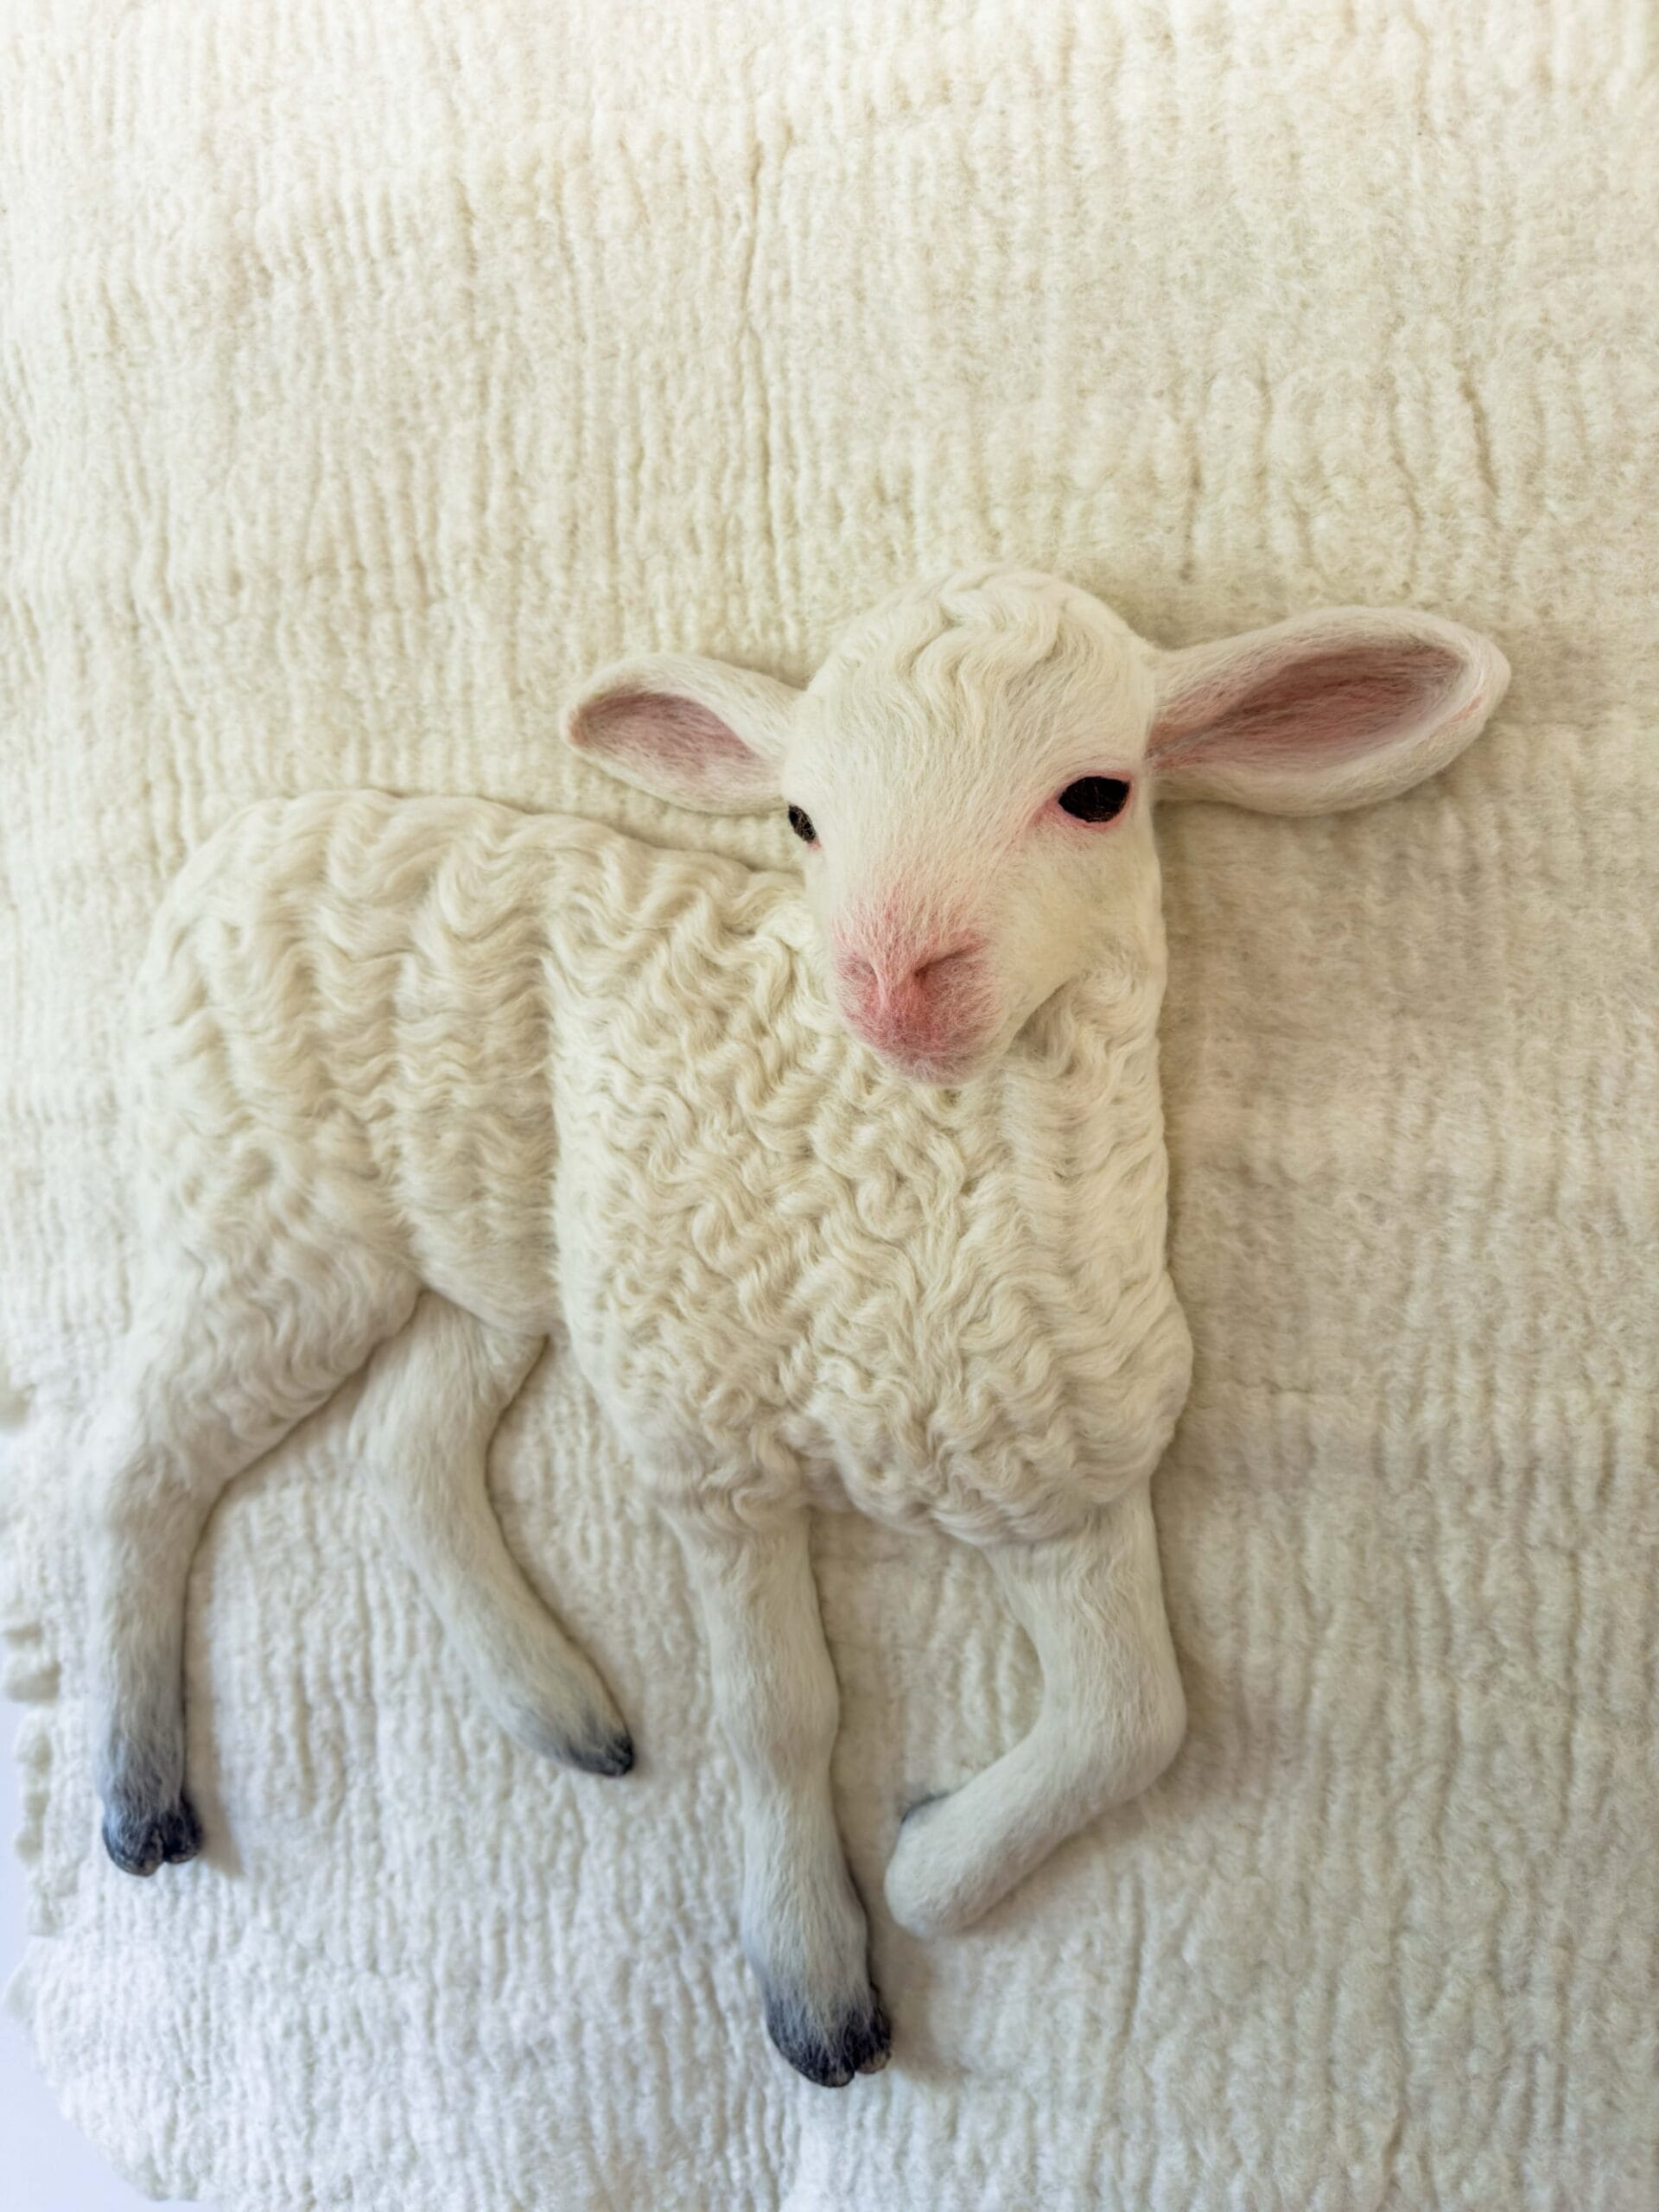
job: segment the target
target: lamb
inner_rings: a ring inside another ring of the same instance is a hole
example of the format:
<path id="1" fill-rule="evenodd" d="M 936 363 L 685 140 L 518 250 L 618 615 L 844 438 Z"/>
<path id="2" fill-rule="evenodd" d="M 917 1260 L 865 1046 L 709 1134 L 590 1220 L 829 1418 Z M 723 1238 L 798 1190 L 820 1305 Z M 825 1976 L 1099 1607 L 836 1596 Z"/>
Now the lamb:
<path id="1" fill-rule="evenodd" d="M 1164 1608 L 1149 1485 L 1188 1389 L 1191 1344 L 1166 1266 L 1166 1174 L 1155 1035 L 1165 970 L 1154 796 L 1302 813 L 1380 800 L 1440 770 L 1476 734 L 1504 690 L 1507 664 L 1484 638 L 1425 613 L 1332 610 L 1186 652 L 1154 648 L 1089 594 L 1042 574 L 990 569 L 906 592 L 851 626 L 805 689 L 689 655 L 645 656 L 601 671 L 568 707 L 568 741 L 626 781 L 698 810 L 787 810 L 799 872 L 650 847 L 592 822 L 462 800 L 330 793 L 254 805 L 198 851 L 167 898 L 142 976 L 137 1062 L 149 1281 L 89 1445 L 95 1736 L 107 1851 L 130 1873 L 191 1858 L 201 1837 L 186 1789 L 181 1623 L 191 1553 L 222 1488 L 362 1370 L 348 1440 L 487 1707 L 524 1744 L 590 1774 L 625 1774 L 633 1746 L 606 1683 L 541 1606 L 505 1544 L 485 1488 L 490 1437 L 552 1332 L 560 1330 L 685 1549 L 742 1794 L 742 1934 L 776 2047 L 809 2080 L 837 2087 L 887 2063 L 890 2039 L 830 1793 L 838 1697 L 807 1555 L 808 1507 L 838 1502 L 898 1528 L 936 1527 L 982 1548 L 1041 1662 L 1043 1703 L 1029 1735 L 973 1780 L 903 1819 L 885 1882 L 894 1918 L 921 1936 L 966 1926 L 1084 1822 L 1154 1783 L 1182 1741 L 1185 1701 Z"/>

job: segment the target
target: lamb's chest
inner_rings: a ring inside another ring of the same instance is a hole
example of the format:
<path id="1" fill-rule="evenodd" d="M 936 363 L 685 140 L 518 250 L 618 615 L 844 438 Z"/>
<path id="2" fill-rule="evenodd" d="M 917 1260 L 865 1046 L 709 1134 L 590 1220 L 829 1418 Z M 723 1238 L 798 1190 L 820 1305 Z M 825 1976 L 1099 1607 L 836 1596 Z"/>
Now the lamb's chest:
<path id="1" fill-rule="evenodd" d="M 1079 1246 L 1075 1212 L 1090 1195 L 1032 1166 L 1009 1141 L 1007 1084 L 995 1075 L 948 1092 L 909 1085 L 849 1039 L 791 960 L 787 976 L 728 993 L 708 975 L 690 1036 L 636 1019 L 641 992 L 630 995 L 626 1038 L 590 1033 L 587 1089 L 603 1111 L 567 1106 L 559 1201 L 566 1310 L 576 1355 L 639 1459 L 641 1474 L 670 1493 L 729 1485 L 748 1505 L 837 1486 L 860 1509 L 903 1525 L 931 1520 L 976 1532 L 1052 1522 L 1146 1468 L 1147 1390 L 1131 1369 L 1185 1370 L 1185 1340 L 1135 1348 L 1114 1341 L 1113 1296 L 1126 1271 L 1087 1263 L 1111 1243 L 1110 1219 Z M 1166 1302 L 1160 1194 L 1154 1249 L 1141 1255 L 1164 1295 L 1133 1318 L 1142 1337 Z"/>

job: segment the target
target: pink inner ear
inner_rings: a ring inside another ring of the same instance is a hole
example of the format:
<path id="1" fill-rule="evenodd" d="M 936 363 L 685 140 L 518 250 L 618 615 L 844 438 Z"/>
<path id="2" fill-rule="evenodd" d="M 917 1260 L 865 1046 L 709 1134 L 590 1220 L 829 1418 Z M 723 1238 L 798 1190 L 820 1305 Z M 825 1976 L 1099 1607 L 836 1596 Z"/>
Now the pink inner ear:
<path id="1" fill-rule="evenodd" d="M 1461 673 L 1456 655 L 1426 644 L 1391 647 L 1343 645 L 1272 666 L 1238 692 L 1219 679 L 1176 702 L 1155 739 L 1158 759 L 1166 762 L 1198 760 L 1210 756 L 1288 761 L 1307 753 L 1332 762 L 1360 754 L 1404 732 Z"/>
<path id="2" fill-rule="evenodd" d="M 705 780 L 753 779 L 757 759 L 719 716 L 693 699 L 677 695 L 623 692 L 594 702 L 582 710 L 580 729 L 582 744 L 599 753 L 666 772 L 676 780 L 690 785 Z"/>

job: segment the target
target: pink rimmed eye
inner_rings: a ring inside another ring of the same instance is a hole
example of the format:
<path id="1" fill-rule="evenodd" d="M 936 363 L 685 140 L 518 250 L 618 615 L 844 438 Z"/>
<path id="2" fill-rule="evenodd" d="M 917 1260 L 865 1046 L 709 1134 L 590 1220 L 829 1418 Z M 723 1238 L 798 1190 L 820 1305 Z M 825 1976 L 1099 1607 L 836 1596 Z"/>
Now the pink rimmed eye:
<path id="1" fill-rule="evenodd" d="M 791 829 L 801 841 L 810 845 L 817 843 L 817 830 L 804 810 L 792 804 L 787 810 L 787 817 Z"/>
<path id="2" fill-rule="evenodd" d="M 1109 823 L 1120 814 L 1130 798 L 1131 785 L 1128 781 L 1107 777 L 1090 776 L 1076 780 L 1059 792 L 1056 803 L 1065 814 L 1090 825 Z"/>

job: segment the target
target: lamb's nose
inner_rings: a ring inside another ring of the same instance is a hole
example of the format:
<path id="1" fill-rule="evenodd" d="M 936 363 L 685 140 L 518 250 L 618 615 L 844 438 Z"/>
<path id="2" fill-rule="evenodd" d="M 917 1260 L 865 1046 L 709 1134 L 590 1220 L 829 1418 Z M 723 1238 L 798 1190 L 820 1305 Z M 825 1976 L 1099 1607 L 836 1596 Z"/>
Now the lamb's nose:
<path id="1" fill-rule="evenodd" d="M 858 954 L 848 954 L 842 963 L 848 980 L 861 990 L 888 1001 L 926 994 L 947 979 L 955 967 L 968 959 L 978 948 L 975 940 L 966 939 L 927 948 L 920 953 L 906 952 L 873 960 Z"/>
<path id="2" fill-rule="evenodd" d="M 976 948 L 971 941 L 965 940 L 940 949 L 931 950 L 912 964 L 902 980 L 906 986 L 930 986 L 944 980 L 953 967 L 969 958 Z"/>

